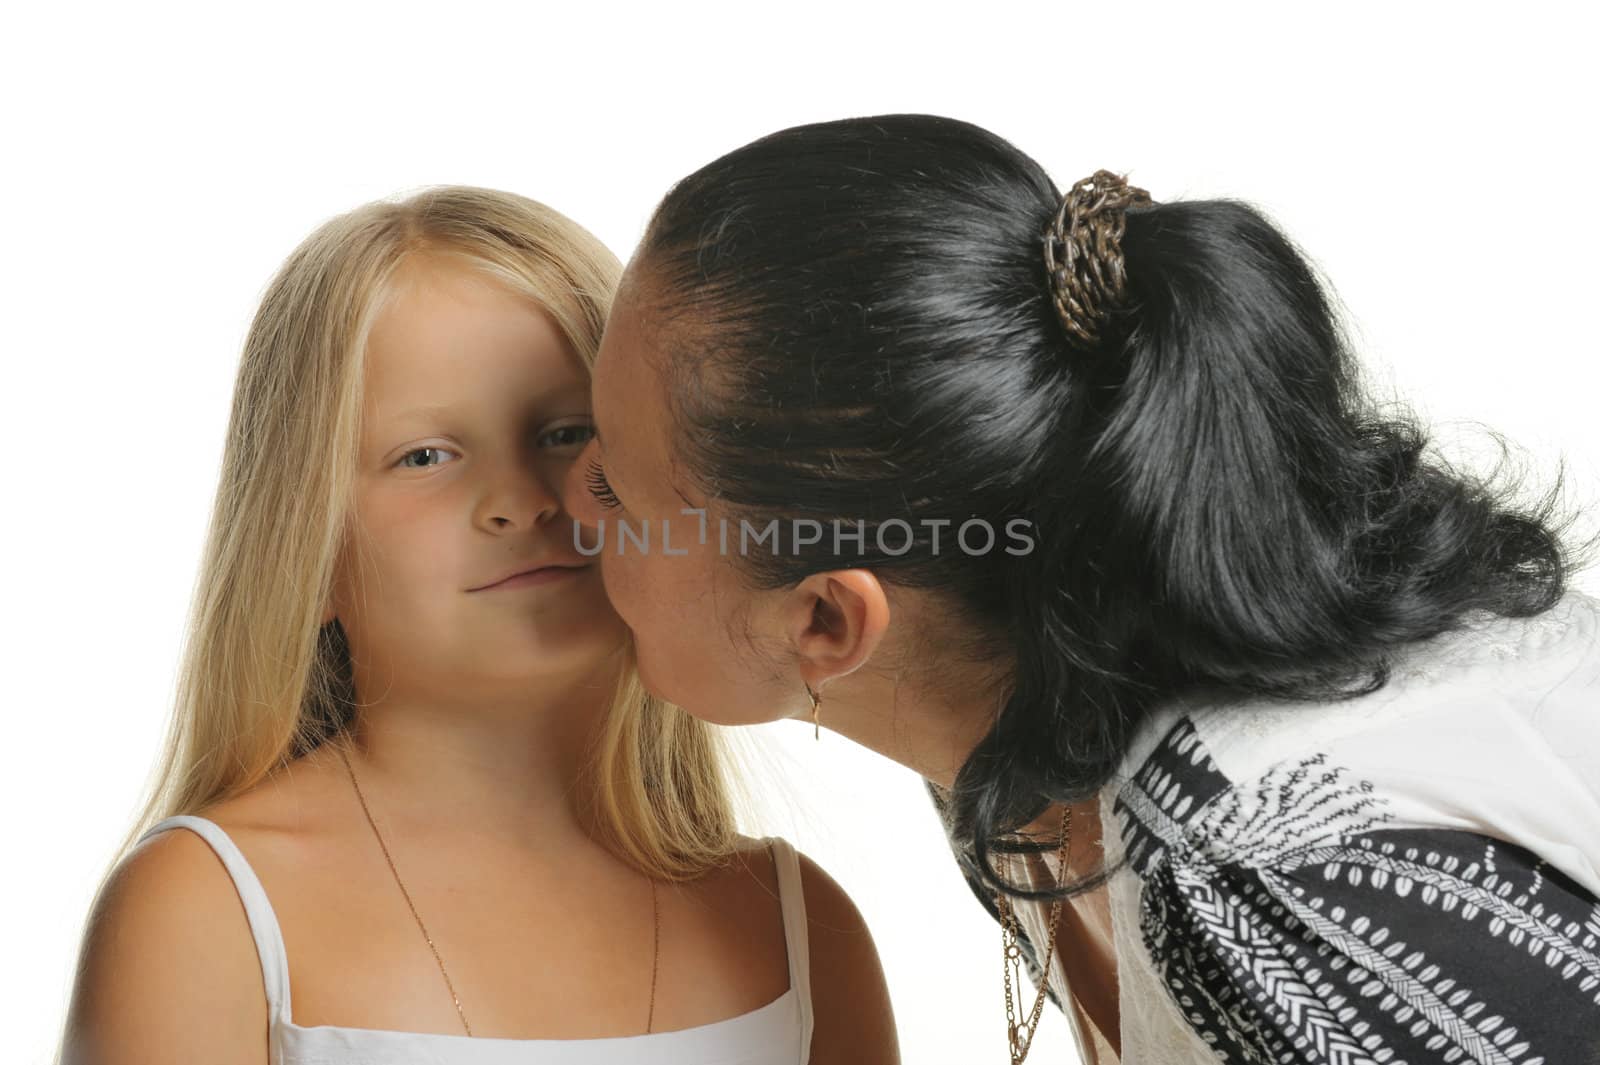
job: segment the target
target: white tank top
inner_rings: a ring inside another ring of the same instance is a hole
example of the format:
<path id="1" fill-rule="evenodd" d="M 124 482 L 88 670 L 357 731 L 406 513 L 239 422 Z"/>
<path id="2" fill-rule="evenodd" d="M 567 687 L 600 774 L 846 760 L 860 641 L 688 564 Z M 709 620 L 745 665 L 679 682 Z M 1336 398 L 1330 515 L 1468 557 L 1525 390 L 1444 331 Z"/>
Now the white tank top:
<path id="1" fill-rule="evenodd" d="M 781 837 L 768 839 L 775 857 L 788 957 L 790 989 L 769 1004 L 734 1018 L 687 1029 L 633 1036 L 572 1040 L 487 1038 L 320 1025 L 305 1028 L 292 1021 L 288 965 L 281 930 L 262 885 L 237 846 L 217 824 L 200 816 L 178 815 L 154 824 L 139 840 L 176 827 L 188 828 L 204 838 L 224 864 L 242 901 L 262 967 L 269 1017 L 270 1061 L 274 1065 L 677 1065 L 807 1065 L 813 1026 L 809 978 L 808 936 L 797 854 Z"/>

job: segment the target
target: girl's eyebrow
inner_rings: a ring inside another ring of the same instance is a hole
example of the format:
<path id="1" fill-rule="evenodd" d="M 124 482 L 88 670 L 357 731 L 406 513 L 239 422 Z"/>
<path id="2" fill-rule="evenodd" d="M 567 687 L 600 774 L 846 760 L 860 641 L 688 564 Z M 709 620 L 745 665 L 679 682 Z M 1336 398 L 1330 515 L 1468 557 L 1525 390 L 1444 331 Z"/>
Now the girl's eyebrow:
<path id="1" fill-rule="evenodd" d="M 395 421 L 412 419 L 448 416 L 454 408 L 447 404 L 426 404 L 406 409 L 392 416 Z M 587 400 L 589 386 L 585 383 L 580 385 L 566 385 L 548 389 L 538 394 L 538 399 L 541 403 L 581 396 Z M 599 436 L 597 428 L 595 436 Z"/>
<path id="2" fill-rule="evenodd" d="M 396 420 L 400 420 L 438 416 L 449 412 L 450 408 L 443 405 L 428 405 L 409 409 L 394 416 Z"/>

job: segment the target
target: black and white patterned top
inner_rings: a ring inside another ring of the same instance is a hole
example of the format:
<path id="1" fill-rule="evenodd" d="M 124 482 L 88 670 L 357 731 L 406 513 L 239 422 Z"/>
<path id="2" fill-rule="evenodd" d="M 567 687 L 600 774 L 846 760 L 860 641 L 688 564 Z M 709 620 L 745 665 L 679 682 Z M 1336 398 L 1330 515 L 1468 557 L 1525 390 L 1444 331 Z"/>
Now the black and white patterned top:
<path id="1" fill-rule="evenodd" d="M 1575 592 L 1547 614 L 1528 620 L 1491 619 L 1417 647 L 1381 691 L 1342 703 L 1175 706 L 1140 733 L 1120 778 L 1101 794 L 1109 857 L 1128 863 L 1109 885 L 1118 968 L 1123 1061 L 1143 1065 L 1207 1062 L 1534 1065 L 1600 1065 L 1600 607 Z M 1044 907 L 1021 909 L 1031 939 L 1042 943 Z M 1065 989 L 1065 972 L 1057 962 L 1051 983 Z"/>

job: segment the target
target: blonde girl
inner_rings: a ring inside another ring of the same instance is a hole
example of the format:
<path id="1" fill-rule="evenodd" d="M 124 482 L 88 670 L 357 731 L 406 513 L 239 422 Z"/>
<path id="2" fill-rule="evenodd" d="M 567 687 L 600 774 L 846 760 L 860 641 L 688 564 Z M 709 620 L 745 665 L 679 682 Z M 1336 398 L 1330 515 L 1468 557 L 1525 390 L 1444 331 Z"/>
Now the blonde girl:
<path id="1" fill-rule="evenodd" d="M 87 926 L 61 1057 L 73 1065 L 164 1062 L 761 1062 L 895 1059 L 893 1024 L 874 948 L 853 906 L 833 881 L 783 841 L 738 835 L 715 730 L 643 692 L 626 635 L 559 499 L 569 468 L 592 434 L 587 379 L 621 267 L 599 240 L 547 206 L 503 192 L 451 186 L 361 207 L 323 225 L 293 253 L 268 288 L 245 344 L 171 731 L 148 805 L 99 893 Z"/>

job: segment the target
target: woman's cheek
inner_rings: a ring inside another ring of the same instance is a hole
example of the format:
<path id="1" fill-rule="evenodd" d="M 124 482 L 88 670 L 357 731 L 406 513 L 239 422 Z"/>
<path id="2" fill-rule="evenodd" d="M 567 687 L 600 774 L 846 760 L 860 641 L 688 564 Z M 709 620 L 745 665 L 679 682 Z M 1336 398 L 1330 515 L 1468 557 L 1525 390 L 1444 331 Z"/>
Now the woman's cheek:
<path id="1" fill-rule="evenodd" d="M 606 552 L 600 559 L 602 581 L 608 598 L 617 614 L 639 636 L 646 620 L 641 615 L 639 600 L 639 585 L 633 560 Z"/>

